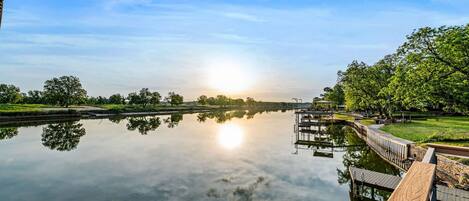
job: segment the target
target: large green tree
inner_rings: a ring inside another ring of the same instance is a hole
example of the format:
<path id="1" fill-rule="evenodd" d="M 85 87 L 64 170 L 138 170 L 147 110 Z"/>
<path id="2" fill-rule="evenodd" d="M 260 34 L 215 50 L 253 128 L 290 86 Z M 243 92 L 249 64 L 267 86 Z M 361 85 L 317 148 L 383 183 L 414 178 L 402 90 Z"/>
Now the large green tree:
<path id="1" fill-rule="evenodd" d="M 398 50 L 399 55 L 403 58 L 391 85 L 395 92 L 395 100 L 401 102 L 407 108 L 416 108 L 424 110 L 431 109 L 459 112 L 469 112 L 469 25 L 457 26 L 433 28 L 427 27 L 419 29 L 406 38 L 407 40 Z"/>
<path id="2" fill-rule="evenodd" d="M 183 102 L 183 96 L 180 95 L 175 93 L 176 92 L 169 92 L 167 97 L 165 98 L 167 102 L 171 104 L 172 105 L 181 105 Z"/>
<path id="3" fill-rule="evenodd" d="M 114 94 L 110 96 L 109 99 L 109 103 L 114 104 L 123 104 L 125 103 L 125 99 L 124 96 L 123 96 L 120 94 Z"/>
<path id="4" fill-rule="evenodd" d="M 43 92 L 38 90 L 30 90 L 32 91 L 28 91 L 28 93 L 23 95 L 23 103 L 34 104 L 40 104 L 45 103 L 44 97 L 43 96 Z"/>
<path id="5" fill-rule="evenodd" d="M 53 104 L 57 104 L 63 106 L 68 107 L 73 104 L 82 103 L 86 98 L 86 94 L 87 94 L 86 90 L 82 87 L 81 83 L 78 77 L 72 76 L 64 76 L 52 79 L 45 81 L 44 88 L 44 97 L 48 103 Z"/>
<path id="6" fill-rule="evenodd" d="M 161 99 L 161 95 L 157 92 L 152 92 L 147 88 L 143 88 L 137 93 L 131 93 L 128 95 L 129 103 L 132 104 L 139 104 L 145 106 L 149 104 L 154 105 L 159 104 Z"/>
<path id="7" fill-rule="evenodd" d="M 345 102 L 345 95 L 342 84 L 341 83 L 337 83 L 333 88 L 328 87 L 324 88 L 324 94 L 322 95 L 324 100 L 331 101 L 335 103 L 337 105 L 343 105 Z"/>
<path id="8" fill-rule="evenodd" d="M 198 103 L 202 105 L 204 105 L 208 104 L 208 97 L 205 95 L 201 95 L 197 100 Z"/>
<path id="9" fill-rule="evenodd" d="M 16 103 L 21 100 L 21 98 L 20 89 L 14 85 L 0 84 L 0 103 Z"/>
<path id="10" fill-rule="evenodd" d="M 339 72 L 339 80 L 343 85 L 347 108 L 353 110 L 360 110 L 372 112 L 378 112 L 382 116 L 390 117 L 392 113 L 398 106 L 393 100 L 393 91 L 388 88 L 390 82 L 395 73 L 398 61 L 398 57 L 395 55 L 388 55 L 371 66 L 370 66 L 362 62 L 355 61 L 350 64 L 345 72 Z"/>

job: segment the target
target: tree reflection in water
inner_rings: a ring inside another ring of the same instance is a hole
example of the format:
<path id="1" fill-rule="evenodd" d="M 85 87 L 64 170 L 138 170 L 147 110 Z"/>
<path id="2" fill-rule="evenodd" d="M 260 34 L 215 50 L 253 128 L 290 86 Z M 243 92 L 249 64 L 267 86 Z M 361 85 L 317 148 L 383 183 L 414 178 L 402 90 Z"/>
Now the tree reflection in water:
<path id="1" fill-rule="evenodd" d="M 10 139 L 16 136 L 17 134 L 18 136 L 18 128 L 0 128 L 0 140 L 3 140 Z"/>
<path id="2" fill-rule="evenodd" d="M 358 148 L 356 147 L 347 147 L 344 155 L 343 156 L 343 165 L 346 167 L 342 170 L 337 168 L 338 176 L 338 182 L 341 184 L 350 184 L 351 180 L 350 174 L 348 170 L 350 166 L 355 167 L 383 173 L 387 174 L 401 176 L 401 171 L 397 168 L 383 160 L 380 156 L 373 151 L 367 146 Z M 360 144 L 365 142 L 358 137 L 353 129 L 347 126 L 344 130 L 344 140 L 349 144 Z M 390 196 L 390 192 L 375 189 L 375 198 L 381 197 L 385 200 Z M 365 190 L 371 193 L 371 189 L 365 189 Z"/>
<path id="3" fill-rule="evenodd" d="M 116 115 L 117 116 L 113 116 L 109 117 L 109 121 L 113 122 L 111 123 L 119 124 L 121 121 L 126 119 L 127 118 L 126 116 Z"/>
<path id="4" fill-rule="evenodd" d="M 139 133 L 143 135 L 147 135 L 149 131 L 154 131 L 161 125 L 161 121 L 159 117 L 131 117 L 128 119 L 127 128 L 128 130 L 133 131 L 138 130 Z"/>
<path id="5" fill-rule="evenodd" d="M 168 128 L 172 128 L 176 127 L 179 123 L 179 122 L 183 120 L 183 114 L 179 113 L 175 113 L 177 114 L 171 114 L 171 116 L 165 119 L 164 120 L 164 121 L 167 125 Z"/>
<path id="6" fill-rule="evenodd" d="M 246 186 L 237 186 L 233 189 L 227 188 L 223 188 L 222 189 L 223 185 L 218 184 L 218 188 L 210 188 L 205 195 L 209 198 L 230 200 L 243 201 L 250 201 L 255 200 L 255 193 L 260 187 L 265 189 L 270 188 L 270 183 L 264 176 L 259 176 L 254 182 Z M 231 182 L 229 179 L 225 178 L 219 181 L 223 184 L 227 184 Z"/>
<path id="7" fill-rule="evenodd" d="M 51 124 L 43 128 L 42 139 L 42 144 L 52 150 L 65 151 L 70 151 L 76 148 L 78 145 L 81 137 L 85 135 L 86 133 L 85 129 L 82 124 L 77 121 L 72 121 L 66 122 L 61 123 Z"/>
<path id="8" fill-rule="evenodd" d="M 267 113 L 273 111 L 280 111 L 278 110 L 254 109 L 250 109 L 252 110 L 241 110 L 225 111 L 221 110 L 208 112 L 204 113 L 199 113 L 197 116 L 197 120 L 200 122 L 204 122 L 208 119 L 212 119 L 216 121 L 214 122 L 220 123 L 224 123 L 231 120 L 235 118 L 242 119 L 246 116 L 246 119 L 252 119 L 257 114 L 261 114 L 265 112 Z"/>

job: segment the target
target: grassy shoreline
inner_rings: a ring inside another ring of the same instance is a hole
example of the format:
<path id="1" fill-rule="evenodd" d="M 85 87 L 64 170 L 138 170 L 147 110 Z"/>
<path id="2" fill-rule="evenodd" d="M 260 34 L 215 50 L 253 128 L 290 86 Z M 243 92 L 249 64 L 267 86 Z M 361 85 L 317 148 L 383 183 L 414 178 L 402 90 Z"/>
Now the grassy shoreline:
<path id="1" fill-rule="evenodd" d="M 26 106 L 17 104 L 15 105 L 10 105 L 7 107 L 4 105 L 0 105 L 3 110 L 0 109 L 0 122 L 14 122 L 49 119 L 66 118 L 72 118 L 99 117 L 121 115 L 147 115 L 160 114 L 183 113 L 205 112 L 221 110 L 283 110 L 294 109 L 294 108 L 274 106 L 258 106 L 254 107 L 240 106 L 229 106 L 223 107 L 219 106 L 197 105 L 188 104 L 175 106 L 165 105 L 149 105 L 145 106 L 135 105 L 98 105 L 76 106 L 72 106 L 68 108 L 56 107 L 51 107 L 47 105 L 30 105 Z"/>
<path id="2" fill-rule="evenodd" d="M 444 117 L 436 117 L 414 120 L 410 123 L 402 123 L 390 124 L 383 127 L 380 129 L 386 132 L 398 137 L 416 142 L 417 143 L 436 143 L 469 147 L 469 117 L 465 116 L 446 116 Z"/>
<path id="3" fill-rule="evenodd" d="M 409 123 L 395 123 L 386 125 L 381 128 L 384 132 L 391 134 L 397 137 L 415 142 L 418 144 L 432 143 L 456 146 L 469 147 L 469 116 L 431 116 L 426 118 L 418 118 L 414 119 Z M 334 115 L 334 118 L 342 120 L 351 121 L 355 120 L 354 116 L 346 114 L 340 113 Z M 361 119 L 360 122 L 365 125 L 371 125 L 375 123 L 373 119 Z"/>

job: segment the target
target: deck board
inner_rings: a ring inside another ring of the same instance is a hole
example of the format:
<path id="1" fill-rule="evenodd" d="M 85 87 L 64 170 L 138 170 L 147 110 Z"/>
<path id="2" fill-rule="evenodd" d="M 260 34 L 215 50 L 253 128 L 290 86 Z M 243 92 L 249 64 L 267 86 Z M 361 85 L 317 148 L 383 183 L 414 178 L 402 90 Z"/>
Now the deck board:
<path id="1" fill-rule="evenodd" d="M 434 177 L 436 169 L 436 164 L 431 164 L 419 162 L 414 162 L 401 182 L 392 194 L 388 201 L 427 201 L 429 198 L 429 194 L 432 188 L 433 184 Z"/>
<path id="2" fill-rule="evenodd" d="M 446 201 L 465 201 L 469 200 L 469 191 L 462 190 L 453 188 L 445 187 L 447 186 L 436 185 L 437 189 L 437 200 Z"/>
<path id="3" fill-rule="evenodd" d="M 358 168 L 354 167 L 350 167 L 349 169 L 351 177 L 354 182 L 360 182 L 366 185 L 371 185 L 380 188 L 390 190 L 394 190 L 398 185 L 401 180 L 401 177 L 386 174 L 372 171 Z"/>

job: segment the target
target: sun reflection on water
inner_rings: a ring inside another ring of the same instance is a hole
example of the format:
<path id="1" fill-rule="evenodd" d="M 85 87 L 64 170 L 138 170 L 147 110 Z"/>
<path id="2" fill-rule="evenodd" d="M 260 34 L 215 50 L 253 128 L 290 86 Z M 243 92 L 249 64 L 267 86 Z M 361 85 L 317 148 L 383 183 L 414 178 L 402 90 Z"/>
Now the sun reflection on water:
<path id="1" fill-rule="evenodd" d="M 218 142 L 223 148 L 228 149 L 233 149 L 240 146 L 242 144 L 244 136 L 244 132 L 242 128 L 238 125 L 233 123 L 228 123 L 220 126 L 218 132 Z"/>

